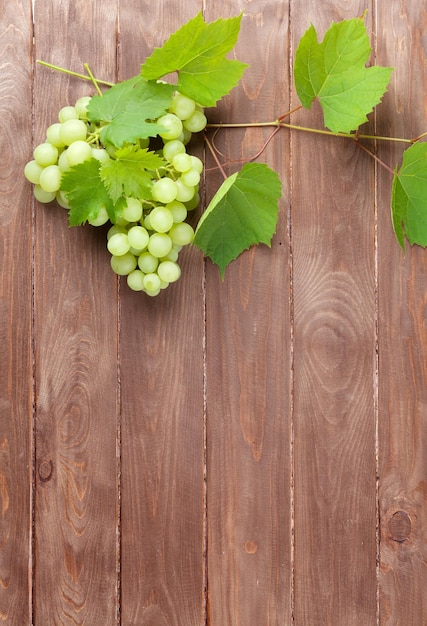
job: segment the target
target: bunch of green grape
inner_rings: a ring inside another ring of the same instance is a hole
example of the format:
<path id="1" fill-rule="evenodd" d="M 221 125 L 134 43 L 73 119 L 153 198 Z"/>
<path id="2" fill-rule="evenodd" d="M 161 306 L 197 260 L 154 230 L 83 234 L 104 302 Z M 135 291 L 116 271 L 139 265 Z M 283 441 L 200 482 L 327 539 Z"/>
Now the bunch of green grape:
<path id="1" fill-rule="evenodd" d="M 187 145 L 193 133 L 199 132 L 205 128 L 207 120 L 203 110 L 195 101 L 177 91 L 167 112 L 154 121 L 164 129 L 155 140 L 162 145 L 157 150 L 168 166 L 152 173 L 150 198 L 126 197 L 126 203 L 107 233 L 107 247 L 111 255 L 111 267 L 116 274 L 127 277 L 127 283 L 132 290 L 143 291 L 153 297 L 180 277 L 181 270 L 177 260 L 181 248 L 191 243 L 194 237 L 194 230 L 186 220 L 188 212 L 194 209 L 199 203 L 199 183 L 204 165 L 199 158 L 187 152 Z M 91 96 L 85 96 L 77 100 L 74 106 L 65 106 L 59 111 L 58 120 L 47 128 L 45 141 L 35 147 L 32 159 L 25 166 L 24 175 L 34 186 L 34 196 L 39 202 L 46 203 L 56 200 L 60 206 L 70 209 L 66 194 L 60 187 L 63 174 L 84 161 L 94 158 L 101 162 L 114 158 L 114 146 L 103 146 L 99 140 L 99 128 L 88 120 L 87 111 Z M 105 207 L 101 205 L 96 214 L 88 222 L 93 226 L 101 226 L 111 221 Z M 139 146 L 149 147 L 149 139 L 139 141 Z"/>

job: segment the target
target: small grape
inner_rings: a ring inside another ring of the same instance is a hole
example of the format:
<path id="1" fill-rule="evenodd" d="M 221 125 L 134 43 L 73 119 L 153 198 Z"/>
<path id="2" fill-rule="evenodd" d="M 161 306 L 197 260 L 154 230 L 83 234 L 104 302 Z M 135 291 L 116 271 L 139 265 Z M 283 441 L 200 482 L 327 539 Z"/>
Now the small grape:
<path id="1" fill-rule="evenodd" d="M 78 119 L 78 114 L 74 106 L 65 106 L 60 109 L 58 116 L 59 122 L 63 123 L 66 121 L 74 119 Z"/>
<path id="2" fill-rule="evenodd" d="M 122 255 L 117 256 L 113 255 L 110 260 L 110 264 L 112 269 L 116 274 L 124 276 L 129 274 L 136 269 L 137 265 L 137 261 L 135 256 L 129 252 Z"/>
<path id="3" fill-rule="evenodd" d="M 68 148 L 66 152 L 66 158 L 70 166 L 76 165 L 90 159 L 92 156 L 92 149 L 89 144 L 82 140 L 77 140 L 72 143 Z"/>
<path id="4" fill-rule="evenodd" d="M 102 163 L 106 161 L 110 158 L 108 152 L 103 148 L 98 148 L 92 147 L 91 149 L 92 153 L 92 157 L 96 159 Z"/>
<path id="5" fill-rule="evenodd" d="M 181 272 L 179 265 L 175 262 L 169 260 L 165 261 L 162 261 L 159 265 L 157 269 L 157 273 L 160 279 L 168 283 L 176 282 L 180 278 Z"/>
<path id="6" fill-rule="evenodd" d="M 68 146 L 74 142 L 80 140 L 85 140 L 87 136 L 87 127 L 84 121 L 77 119 L 68 119 L 62 124 L 59 135 L 60 135 L 60 138 L 64 145 Z"/>
<path id="7" fill-rule="evenodd" d="M 194 112 L 196 107 L 196 104 L 194 100 L 180 93 L 176 93 L 173 99 L 171 107 L 171 111 L 178 117 L 182 120 L 189 118 Z"/>
<path id="8" fill-rule="evenodd" d="M 191 169 L 193 169 L 199 173 L 200 174 L 202 173 L 203 169 L 203 162 L 197 156 L 191 155 L 190 156 L 192 162 Z"/>
<path id="9" fill-rule="evenodd" d="M 164 177 L 160 179 L 155 181 L 152 186 L 152 193 L 154 200 L 159 202 L 165 204 L 174 200 L 177 196 L 178 190 L 175 181 L 168 177 Z"/>
<path id="10" fill-rule="evenodd" d="M 160 279 L 157 273 L 149 273 L 144 276 L 143 281 L 143 285 L 145 290 L 151 295 L 156 295 L 160 290 Z"/>
<path id="11" fill-rule="evenodd" d="M 130 245 L 127 234 L 119 232 L 111 236 L 108 240 L 107 247 L 110 253 L 114 256 L 120 256 L 126 254 L 130 250 Z"/>
<path id="12" fill-rule="evenodd" d="M 185 220 L 187 216 L 187 209 L 184 204 L 176 200 L 167 204 L 166 207 L 171 212 L 173 219 L 173 223 L 177 223 L 181 222 Z"/>
<path id="13" fill-rule="evenodd" d="M 59 156 L 58 163 L 59 169 L 63 172 L 69 171 L 71 168 L 71 166 L 68 161 L 67 157 L 67 153 L 68 149 L 65 149 Z"/>
<path id="14" fill-rule="evenodd" d="M 61 181 L 62 173 L 58 165 L 49 165 L 41 171 L 39 184 L 42 189 L 47 192 L 55 192 L 59 190 Z"/>
<path id="15" fill-rule="evenodd" d="M 186 202 L 190 201 L 193 197 L 195 193 L 195 188 L 189 186 L 185 184 L 181 177 L 175 181 L 175 183 L 177 190 L 176 194 L 175 199 L 181 202 Z"/>
<path id="16" fill-rule="evenodd" d="M 40 179 L 40 175 L 44 168 L 35 160 L 31 160 L 25 165 L 24 170 L 24 175 L 26 179 L 30 182 L 34 184 L 38 184 Z"/>
<path id="17" fill-rule="evenodd" d="M 191 225 L 185 222 L 180 222 L 182 223 L 175 224 L 170 230 L 168 234 L 173 243 L 181 246 L 190 244 L 194 237 L 194 231 Z"/>
<path id="18" fill-rule="evenodd" d="M 46 141 L 57 147 L 62 147 L 65 145 L 60 138 L 60 130 L 62 125 L 60 122 L 56 122 L 48 127 L 46 133 Z"/>
<path id="19" fill-rule="evenodd" d="M 56 194 L 56 202 L 63 208 L 68 209 L 71 207 L 70 206 L 67 199 L 65 194 L 62 190 L 58 190 Z"/>
<path id="20" fill-rule="evenodd" d="M 138 260 L 138 266 L 143 273 L 151 273 L 155 272 L 158 266 L 159 260 L 157 257 L 153 256 L 150 252 L 146 251 L 139 255 Z"/>
<path id="21" fill-rule="evenodd" d="M 200 175 L 197 171 L 193 169 L 189 169 L 188 171 L 183 172 L 180 178 L 184 184 L 190 187 L 194 187 L 199 184 L 200 180 Z"/>
<path id="22" fill-rule="evenodd" d="M 127 284 L 129 288 L 135 291 L 140 291 L 144 290 L 144 279 L 145 275 L 140 269 L 135 269 L 128 274 L 127 279 Z"/>
<path id="23" fill-rule="evenodd" d="M 88 220 L 88 223 L 93 226 L 98 227 L 103 225 L 108 222 L 109 218 L 108 213 L 105 206 L 104 205 L 100 205 L 99 209 L 95 216 L 92 218 Z"/>
<path id="24" fill-rule="evenodd" d="M 166 113 L 166 114 L 157 119 L 157 124 L 165 129 L 158 133 L 162 139 L 171 140 L 178 138 L 181 133 L 183 129 L 183 124 L 177 116 L 172 113 Z"/>
<path id="25" fill-rule="evenodd" d="M 91 100 L 91 96 L 81 96 L 76 102 L 74 106 L 75 109 L 79 118 L 85 121 L 87 120 L 87 109 L 89 104 Z"/>
<path id="26" fill-rule="evenodd" d="M 157 232 L 162 233 L 169 231 L 172 226 L 174 222 L 173 216 L 170 210 L 165 206 L 158 206 L 151 210 L 150 217 L 150 222 L 151 228 Z"/>
<path id="27" fill-rule="evenodd" d="M 149 237 L 151 238 L 148 243 L 148 250 L 152 255 L 156 257 L 161 258 L 167 255 L 170 251 L 172 247 L 172 241 L 171 237 L 167 234 L 163 233 L 155 233 Z"/>
<path id="28" fill-rule="evenodd" d="M 33 153 L 34 159 L 37 163 L 43 167 L 50 165 L 56 164 L 58 160 L 58 148 L 50 143 L 44 142 L 35 147 Z"/>
<path id="29" fill-rule="evenodd" d="M 118 233 L 122 233 L 126 234 L 127 232 L 126 228 L 123 227 L 116 224 L 113 224 L 109 229 L 107 233 L 107 240 L 109 240 L 113 235 Z"/>
<path id="30" fill-rule="evenodd" d="M 186 151 L 184 143 L 176 139 L 174 140 L 168 141 L 164 144 L 163 149 L 163 156 L 167 161 L 172 162 L 174 156 L 178 154 L 185 153 Z"/>
<path id="31" fill-rule="evenodd" d="M 128 231 L 127 236 L 131 247 L 137 250 L 142 251 L 147 247 L 150 237 L 146 229 L 142 226 L 132 226 Z"/>
<path id="32" fill-rule="evenodd" d="M 140 220 L 143 212 L 141 200 L 132 197 L 128 197 L 122 213 L 123 218 L 130 222 L 135 222 Z"/>
<path id="33" fill-rule="evenodd" d="M 54 200 L 56 196 L 56 192 L 54 191 L 52 192 L 46 191 L 39 186 L 41 185 L 35 185 L 33 191 L 36 200 L 42 203 L 48 203 Z"/>
<path id="34" fill-rule="evenodd" d="M 207 123 L 207 119 L 203 112 L 199 110 L 195 110 L 193 114 L 187 119 L 183 121 L 184 128 L 193 133 L 199 132 L 205 128 Z"/>
<path id="35" fill-rule="evenodd" d="M 192 168 L 192 163 L 191 156 L 186 153 L 179 153 L 174 156 L 172 160 L 172 164 L 175 169 L 179 172 L 186 172 Z"/>

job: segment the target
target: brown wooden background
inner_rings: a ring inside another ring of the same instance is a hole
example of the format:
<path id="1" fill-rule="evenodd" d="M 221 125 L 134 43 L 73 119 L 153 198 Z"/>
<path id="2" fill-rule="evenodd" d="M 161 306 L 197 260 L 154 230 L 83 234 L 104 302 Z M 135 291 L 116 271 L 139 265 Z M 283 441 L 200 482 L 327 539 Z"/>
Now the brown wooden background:
<path id="1" fill-rule="evenodd" d="M 427 130 L 426 0 L 34 0 L 2 0 L 0 7 L 0 138 L 1 144 L 0 265 L 0 625 L 159 626 L 427 626 L 427 251 L 408 248 L 404 257 L 393 236 L 389 209 L 391 176 L 349 141 L 282 130 L 261 157 L 280 173 L 283 185 L 280 220 L 272 248 L 253 248 L 227 269 L 225 283 L 195 248 L 184 253 L 182 280 L 154 300 L 131 291 L 111 273 L 103 232 L 90 227 L 69 229 L 64 210 L 35 203 L 21 170 L 61 107 L 92 91 L 90 85 L 35 65 L 38 58 L 79 71 L 87 61 L 97 77 L 113 81 L 136 75 L 147 53 L 201 9 L 207 21 L 245 12 L 236 55 L 251 66 L 240 85 L 210 115 L 211 121 L 270 121 L 298 104 L 289 79 L 296 45 L 311 21 L 322 36 L 331 21 L 361 15 L 365 8 L 376 62 L 396 67 L 388 94 L 367 128 L 387 135 L 413 137 Z M 269 130 L 221 131 L 216 144 L 234 160 L 256 154 Z M 392 168 L 401 159 L 401 145 L 382 143 L 377 152 Z M 321 127 L 319 110 L 294 114 L 292 122 Z M 209 200 L 222 177 L 210 170 L 204 183 Z"/>

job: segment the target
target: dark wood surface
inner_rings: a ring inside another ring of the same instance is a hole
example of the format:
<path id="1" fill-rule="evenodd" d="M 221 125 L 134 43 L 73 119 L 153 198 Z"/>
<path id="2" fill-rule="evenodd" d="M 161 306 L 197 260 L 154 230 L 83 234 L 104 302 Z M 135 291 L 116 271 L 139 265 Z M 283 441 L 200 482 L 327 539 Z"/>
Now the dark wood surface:
<path id="1" fill-rule="evenodd" d="M 87 61 L 96 76 L 113 82 L 136 74 L 148 53 L 200 9 L 208 21 L 245 12 L 235 55 L 250 66 L 239 86 L 208 114 L 211 121 L 271 121 L 299 104 L 292 85 L 292 62 L 299 39 L 312 21 L 321 37 L 332 20 L 354 17 L 369 9 L 366 21 L 377 63 L 397 68 L 383 103 L 366 126 L 366 132 L 412 138 L 425 131 L 426 1 L 284 1 L 188 0 L 73 2 L 10 0 L 0 6 L 0 137 L 3 159 L 0 208 L 0 623 L 15 626 L 419 626 L 427 625 L 427 353 L 426 334 L 427 252 L 415 247 L 402 253 L 394 237 L 389 214 L 391 175 L 350 141 L 281 130 L 268 144 L 261 158 L 279 172 L 283 187 L 278 226 L 271 248 L 262 245 L 246 252 L 226 270 L 225 281 L 194 247 L 183 254 L 183 278 L 155 299 L 131 292 L 110 270 L 104 230 L 87 227 L 69 229 L 65 210 L 35 202 L 21 171 L 61 107 L 92 91 L 90 84 L 36 65 L 36 58 L 79 71 Z M 236 161 L 256 154 L 272 129 L 223 129 L 214 137 L 230 174 L 238 167 Z M 211 198 L 222 178 L 208 152 L 202 204 Z M 403 147 L 378 141 L 377 153 L 392 169 L 400 160 Z M 291 118 L 295 124 L 322 127 L 318 105 L 311 112 L 298 110 Z M 203 157 L 204 145 L 196 141 L 193 151 Z"/>

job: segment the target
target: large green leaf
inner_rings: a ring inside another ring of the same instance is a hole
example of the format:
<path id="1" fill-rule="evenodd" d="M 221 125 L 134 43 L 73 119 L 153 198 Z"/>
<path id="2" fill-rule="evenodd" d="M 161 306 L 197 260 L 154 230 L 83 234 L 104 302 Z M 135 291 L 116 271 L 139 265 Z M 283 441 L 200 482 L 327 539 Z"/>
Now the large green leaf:
<path id="1" fill-rule="evenodd" d="M 427 246 L 427 143 L 421 142 L 414 144 L 404 152 L 401 170 L 396 169 L 393 181 L 392 192 L 392 217 L 395 234 L 400 245 L 404 249 L 404 236 L 412 244 L 417 244 L 423 247 Z"/>
<path id="2" fill-rule="evenodd" d="M 376 66 L 370 67 L 365 66 L 371 52 L 368 36 L 362 18 L 355 18 L 332 24 L 326 33 L 322 42 L 318 43 L 316 29 L 311 25 L 299 42 L 295 59 L 294 75 L 296 91 L 304 107 L 310 108 L 314 99 L 318 98 L 323 110 L 325 126 L 334 132 L 348 133 L 355 130 L 367 120 L 367 116 L 380 101 L 386 90 L 393 68 Z"/>
<path id="3" fill-rule="evenodd" d="M 88 117 L 90 121 L 105 122 L 106 124 L 101 130 L 100 135 L 101 141 L 105 144 L 109 143 L 120 148 L 124 143 L 134 143 L 137 139 L 154 137 L 164 129 L 153 121 L 165 113 L 170 104 L 174 88 L 170 85 L 164 83 L 148 82 L 140 76 L 136 76 L 130 79 L 118 83 L 109 89 L 101 96 L 95 96 L 91 99 L 88 109 Z"/>
<path id="4" fill-rule="evenodd" d="M 152 177 L 149 171 L 159 169 L 167 163 L 157 154 L 147 149 L 139 149 L 133 145 L 128 145 L 116 151 L 114 159 L 109 159 L 102 163 L 100 170 L 100 176 L 113 202 L 116 202 L 123 195 L 138 198 L 142 198 L 151 199 L 151 195 Z"/>
<path id="5" fill-rule="evenodd" d="M 69 216 L 69 222 L 70 226 L 74 226 L 84 224 L 88 220 L 96 218 L 101 206 L 105 207 L 111 220 L 115 222 L 115 207 L 100 177 L 100 162 L 95 159 L 91 159 L 75 166 L 63 174 L 61 185 L 61 190 L 65 192 L 70 207 Z"/>
<path id="6" fill-rule="evenodd" d="M 179 91 L 195 100 L 200 104 L 207 107 L 215 106 L 216 102 L 229 92 L 239 81 L 247 65 L 236 60 L 226 59 L 226 54 L 235 46 L 240 28 L 241 15 L 227 19 L 221 18 L 214 22 L 206 24 L 200 12 L 171 36 L 161 48 L 156 48 L 141 67 L 141 75 L 148 80 L 156 80 L 170 73 L 178 72 L 178 82 L 177 87 Z"/>
<path id="7" fill-rule="evenodd" d="M 209 205 L 201 218 L 197 227 L 194 242 L 219 268 L 223 278 L 226 266 L 242 252 L 253 244 L 264 243 L 269 246 L 276 227 L 278 212 L 278 201 L 281 195 L 281 185 L 278 175 L 265 164 L 255 163 L 247 163 L 243 168 L 226 179 L 212 199 Z"/>

